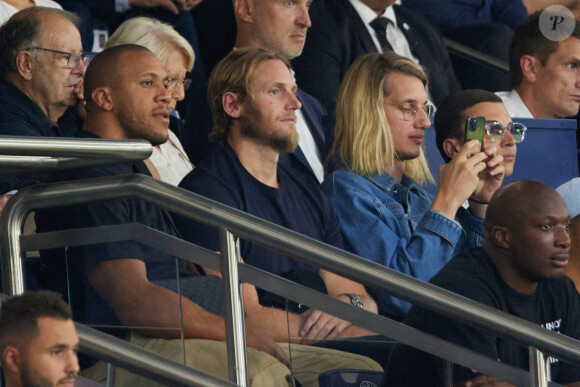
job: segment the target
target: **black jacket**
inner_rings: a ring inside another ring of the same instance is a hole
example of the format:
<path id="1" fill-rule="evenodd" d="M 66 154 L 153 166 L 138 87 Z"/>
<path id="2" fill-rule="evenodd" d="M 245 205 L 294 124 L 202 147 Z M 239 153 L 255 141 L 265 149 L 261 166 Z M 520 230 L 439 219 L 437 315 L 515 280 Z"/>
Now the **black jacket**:
<path id="1" fill-rule="evenodd" d="M 296 72 L 297 82 L 303 89 L 321 101 L 329 113 L 333 113 L 340 84 L 351 64 L 360 56 L 369 52 L 376 52 L 377 49 L 366 27 L 348 0 L 316 0 L 309 9 L 312 25 L 308 32 L 303 54 L 293 60 L 293 67 Z M 439 31 L 424 19 L 413 12 L 393 4 L 399 28 L 404 32 L 412 52 L 416 56 L 427 73 L 429 80 L 429 92 L 434 103 L 438 104 L 447 94 L 462 89 L 453 71 L 449 56 Z"/>

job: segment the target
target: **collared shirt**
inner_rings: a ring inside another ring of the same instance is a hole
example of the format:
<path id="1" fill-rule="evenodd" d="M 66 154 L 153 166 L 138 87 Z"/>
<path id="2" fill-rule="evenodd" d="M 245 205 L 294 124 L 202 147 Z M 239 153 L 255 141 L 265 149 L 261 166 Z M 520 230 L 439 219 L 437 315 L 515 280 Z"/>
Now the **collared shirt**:
<path id="1" fill-rule="evenodd" d="M 387 26 L 387 39 L 393 49 L 393 51 L 400 55 L 410 59 L 421 66 L 419 59 L 413 55 L 409 44 L 403 32 L 398 25 L 396 15 L 392 6 L 389 6 L 381 16 L 381 17 L 385 17 L 390 21 Z M 352 5 L 365 25 L 378 51 L 382 52 L 381 44 L 380 44 L 375 31 L 370 25 L 370 24 L 377 16 L 375 12 L 360 0 L 349 0 Z M 427 91 L 429 103 L 433 104 L 433 101 L 428 90 Z M 402 28 L 409 29 L 408 25 L 404 23 Z"/>
<path id="2" fill-rule="evenodd" d="M 510 116 L 510 117 L 525 118 L 534 118 L 532 114 L 527 107 L 515 89 L 513 89 L 509 92 L 506 91 L 502 92 L 496 92 L 495 94 L 499 96 L 502 100 Z"/>
<path id="3" fill-rule="evenodd" d="M 27 136 L 60 137 L 74 137 L 78 129 L 78 123 L 70 110 L 67 110 L 63 116 L 58 120 L 59 126 L 55 125 L 38 106 L 27 96 L 10 82 L 0 82 L 0 117 L 0 135 Z"/>
<path id="4" fill-rule="evenodd" d="M 189 160 L 177 136 L 170 130 L 168 130 L 169 136 L 168 141 L 159 146 L 160 150 L 155 147 L 153 149 L 153 153 L 149 159 L 153 164 L 159 173 L 161 180 L 170 184 L 177 186 L 182 179 L 193 169 L 193 165 Z"/>
<path id="5" fill-rule="evenodd" d="M 386 173 L 364 177 L 347 170 L 339 170 L 326 177 L 320 188 L 327 194 L 337 213 L 345 238 L 355 253 L 374 262 L 427 282 L 451 259 L 454 251 L 461 251 L 468 245 L 480 244 L 483 232 L 483 220 L 473 217 L 465 208 L 460 208 L 457 213 L 457 220 L 451 219 L 441 212 L 430 209 L 433 197 L 412 180 L 404 175 L 400 184 L 396 184 L 393 177 Z M 367 289 L 377 302 L 381 314 L 400 320 L 409 309 L 410 304 L 391 296 L 384 291 Z"/>
<path id="6" fill-rule="evenodd" d="M 296 112 L 296 127 L 299 137 L 299 146 L 303 153 L 319 183 L 323 182 L 324 176 L 324 169 L 321 158 L 321 155 L 313 136 L 307 124 L 301 109 L 297 109 Z M 295 74 L 293 70 L 292 71 L 293 78 Z"/>
<path id="7" fill-rule="evenodd" d="M 81 125 L 79 117 L 70 109 L 58 120 L 59 126 L 55 125 L 34 102 L 10 82 L 0 82 L 0 135 L 17 136 L 48 137 L 74 137 Z M 0 176 L 0 195 L 26 186 L 46 181 L 48 174 L 44 172 L 13 175 L 6 175 Z"/>
<path id="8" fill-rule="evenodd" d="M 402 30 L 398 26 L 396 17 L 393 7 L 389 6 L 382 15 L 378 15 L 386 18 L 390 21 L 387 27 L 387 39 L 393 48 L 393 51 L 402 56 L 412 59 L 415 63 L 420 64 L 418 58 L 413 55 L 411 51 L 410 46 Z M 379 52 L 382 52 L 381 46 L 374 30 L 370 25 L 370 24 L 377 16 L 375 12 L 360 0 L 349 0 L 365 25 Z M 408 28 L 405 23 L 404 27 Z"/>

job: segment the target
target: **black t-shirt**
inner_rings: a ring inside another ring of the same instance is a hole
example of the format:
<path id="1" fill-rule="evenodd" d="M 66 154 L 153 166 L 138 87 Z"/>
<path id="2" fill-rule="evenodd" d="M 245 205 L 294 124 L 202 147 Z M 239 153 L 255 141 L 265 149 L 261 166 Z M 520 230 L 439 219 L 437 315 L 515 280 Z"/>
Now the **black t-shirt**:
<path id="1" fill-rule="evenodd" d="M 71 305 L 75 314 L 75 320 L 92 324 L 119 325 L 111 306 L 99 297 L 88 281 L 89 274 L 102 262 L 118 259 L 133 258 L 145 262 L 148 279 L 152 281 L 176 278 L 176 257 L 134 241 L 119 241 L 105 243 L 71 247 L 67 249 L 66 257 L 68 264 L 68 279 L 63 277 L 64 249 L 54 249 L 41 252 L 41 257 L 45 270 L 41 272 L 43 284 L 55 289 L 70 280 Z M 170 214 L 161 208 L 144 200 L 128 199 L 103 201 L 86 204 L 39 211 L 36 218 L 38 232 L 78 228 L 137 223 L 171 235 L 178 236 Z M 115 164 L 62 171 L 52 176 L 51 181 L 61 181 L 140 173 L 151 176 L 143 161 L 134 161 Z M 91 133 L 81 132 L 78 137 L 95 138 Z M 186 275 L 185 269 L 181 274 Z M 182 270 L 183 263 L 179 263 Z"/>
<path id="2" fill-rule="evenodd" d="M 579 296 L 572 281 L 565 276 L 556 280 L 539 283 L 535 292 L 531 295 L 520 294 L 506 284 L 501 278 L 497 269 L 483 249 L 479 247 L 472 247 L 452 259 L 430 282 L 443 288 L 524 319 L 556 332 L 580 339 L 580 319 Z M 474 328 L 419 307 L 413 307 L 406 316 L 405 324 L 463 346 L 502 362 L 527 370 L 529 366 L 528 359 L 528 349 L 506 339 L 497 337 L 489 332 Z M 443 386 L 443 360 L 404 345 L 396 345 L 385 373 L 385 386 Z M 552 359 L 551 364 L 551 378 L 558 383 L 568 383 L 580 380 L 580 367 L 574 366 Z M 470 370 L 459 366 L 454 366 L 454 381 L 470 380 L 478 375 Z"/>
<path id="3" fill-rule="evenodd" d="M 319 189 L 317 183 L 311 176 L 289 169 L 279 163 L 277 170 L 280 189 L 267 186 L 256 179 L 243 167 L 234 151 L 229 145 L 225 144 L 214 152 L 210 157 L 201 163 L 182 180 L 180 187 L 266 220 L 315 239 L 340 248 L 345 247 L 337 217 L 328 200 Z M 301 272 L 306 276 L 319 273 L 317 267 L 294 259 L 256 244 L 241 240 L 240 247 L 241 255 L 245 262 L 271 273 L 287 277 L 290 272 Z M 174 216 L 178 228 L 184 239 L 215 251 L 220 250 L 218 230 L 179 216 Z"/>

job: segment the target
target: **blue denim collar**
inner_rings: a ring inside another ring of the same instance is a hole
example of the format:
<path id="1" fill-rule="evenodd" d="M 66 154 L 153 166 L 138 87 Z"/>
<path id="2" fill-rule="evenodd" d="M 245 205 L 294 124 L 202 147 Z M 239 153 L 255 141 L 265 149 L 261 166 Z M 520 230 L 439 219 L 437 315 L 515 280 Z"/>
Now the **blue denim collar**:
<path id="1" fill-rule="evenodd" d="M 377 186 L 387 192 L 391 191 L 396 184 L 394 178 L 389 174 L 385 172 L 381 172 L 368 176 L 364 176 L 369 180 Z M 407 187 L 409 191 L 413 190 L 417 192 L 421 191 L 419 185 L 413 180 L 404 175 L 403 176 L 399 185 Z"/>

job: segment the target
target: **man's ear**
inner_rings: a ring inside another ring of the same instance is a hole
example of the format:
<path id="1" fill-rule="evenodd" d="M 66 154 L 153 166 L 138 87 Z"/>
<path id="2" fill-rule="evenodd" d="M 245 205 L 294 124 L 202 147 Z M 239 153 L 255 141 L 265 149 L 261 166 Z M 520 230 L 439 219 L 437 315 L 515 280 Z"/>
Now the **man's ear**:
<path id="1" fill-rule="evenodd" d="M 21 51 L 16 58 L 16 65 L 18 72 L 20 76 L 27 80 L 31 80 L 33 75 L 34 70 L 37 66 L 36 62 L 33 57 L 30 51 Z"/>
<path id="2" fill-rule="evenodd" d="M 254 0 L 234 0 L 234 11 L 236 16 L 241 20 L 248 23 L 253 23 L 254 20 L 255 6 Z"/>
<path id="3" fill-rule="evenodd" d="M 109 87 L 99 87 L 92 91 L 91 97 L 92 101 L 101 109 L 105 111 L 111 111 L 113 108 L 113 102 L 110 91 Z"/>
<path id="4" fill-rule="evenodd" d="M 523 55 L 520 59 L 520 67 L 522 71 L 523 77 L 528 83 L 535 83 L 538 69 L 538 66 L 540 66 L 539 60 L 534 57 L 530 55 Z"/>
<path id="5" fill-rule="evenodd" d="M 509 231 L 507 227 L 497 225 L 492 227 L 491 235 L 492 235 L 494 243 L 499 246 L 505 249 L 509 249 L 510 246 L 509 241 L 510 243 Z"/>
<path id="6" fill-rule="evenodd" d="M 242 110 L 242 105 L 238 96 L 238 95 L 232 92 L 227 92 L 222 95 L 222 105 L 225 112 L 230 116 L 236 119 L 240 117 Z"/>
<path id="7" fill-rule="evenodd" d="M 458 139 L 454 138 L 448 138 L 443 141 L 443 149 L 447 156 L 451 159 L 458 153 L 461 147 L 461 143 Z"/>
<path id="8" fill-rule="evenodd" d="M 20 351 L 16 348 L 12 346 L 7 346 L 2 354 L 4 367 L 5 367 L 7 372 L 18 374 L 20 369 L 22 360 Z"/>

